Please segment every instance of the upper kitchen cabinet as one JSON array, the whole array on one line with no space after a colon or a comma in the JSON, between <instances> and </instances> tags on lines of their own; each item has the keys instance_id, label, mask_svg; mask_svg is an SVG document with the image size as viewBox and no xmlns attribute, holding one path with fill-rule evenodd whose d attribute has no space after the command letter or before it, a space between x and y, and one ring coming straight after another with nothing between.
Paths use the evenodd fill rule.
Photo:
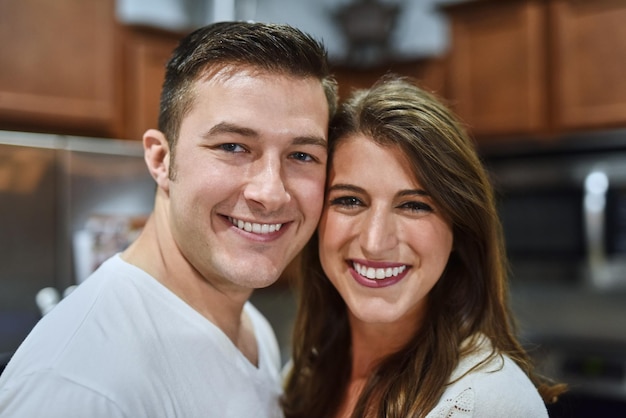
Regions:
<instances>
[{"instance_id":1,"label":"upper kitchen cabinet","mask_svg":"<svg viewBox=\"0 0 626 418\"><path fill-rule=\"evenodd\" d=\"M119 24L116 18L114 0L59 0L42 2L35 0L0 0L0 35L3 39L0 54L0 130L18 130L128 139L140 139L144 129L156 127L160 93L167 59L180 38L181 34Z\"/></svg>"},{"instance_id":2,"label":"upper kitchen cabinet","mask_svg":"<svg viewBox=\"0 0 626 418\"><path fill-rule=\"evenodd\" d=\"M451 23L451 47L448 62L448 95L455 110L463 121L467 123L472 134L478 137L484 136L534 133L543 128L547 122L545 92L547 49L545 27L546 16L542 1L505 1L499 0L464 3L448 9Z\"/></svg>"},{"instance_id":3,"label":"upper kitchen cabinet","mask_svg":"<svg viewBox=\"0 0 626 418\"><path fill-rule=\"evenodd\" d=\"M567 131L626 126L626 50L626 2L618 0L483 0L467 2L444 8L451 21L451 43L448 73L448 96L460 117L467 123L471 132L479 141L502 140L508 137L557 135Z\"/></svg>"},{"instance_id":4,"label":"upper kitchen cabinet","mask_svg":"<svg viewBox=\"0 0 626 418\"><path fill-rule=\"evenodd\" d=\"M125 137L131 139L140 139L147 128L157 128L160 95L165 73L165 66L173 50L178 42L178 37L170 33L152 30L127 27L124 32L125 82L126 88L125 99L126 117L124 121L124 129Z\"/></svg>"},{"instance_id":5,"label":"upper kitchen cabinet","mask_svg":"<svg viewBox=\"0 0 626 418\"><path fill-rule=\"evenodd\" d=\"M431 57L402 62L395 62L373 67L357 68L338 65L334 65L332 69L334 75L337 80L340 100L344 100L348 98L352 92L358 89L365 89L370 87L379 79L389 73L410 77L415 80L424 89L434 94L439 97L446 98L446 76L445 76L447 68L445 58L437 57Z\"/></svg>"},{"instance_id":6,"label":"upper kitchen cabinet","mask_svg":"<svg viewBox=\"0 0 626 418\"><path fill-rule=\"evenodd\" d=\"M554 114L556 126L563 129L622 127L626 125L626 2L622 0L572 0L568 1L561 0L550 2L552 53L554 73L552 79L554 98Z\"/></svg>"},{"instance_id":7,"label":"upper kitchen cabinet","mask_svg":"<svg viewBox=\"0 0 626 418\"><path fill-rule=\"evenodd\" d=\"M117 73L120 60L114 14L113 1L59 0L52 1L24 0L1 0L0 5L0 36L3 40L0 53L0 129L36 130L109 136L121 135L121 79Z\"/></svg>"}]
</instances>

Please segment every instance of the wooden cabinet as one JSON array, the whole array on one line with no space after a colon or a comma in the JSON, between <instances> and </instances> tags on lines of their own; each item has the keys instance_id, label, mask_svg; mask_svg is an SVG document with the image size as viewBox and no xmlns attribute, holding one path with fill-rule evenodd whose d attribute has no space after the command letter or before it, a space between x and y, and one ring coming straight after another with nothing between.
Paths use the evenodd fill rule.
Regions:
<instances>
[{"instance_id":1,"label":"wooden cabinet","mask_svg":"<svg viewBox=\"0 0 626 418\"><path fill-rule=\"evenodd\" d=\"M545 15L541 1L499 1L479 4L470 3L451 10L452 40L449 62L449 95L458 115L468 126L471 132L478 136L524 134L536 132L546 125L546 103L544 99L546 74L546 56Z\"/></svg>"},{"instance_id":2,"label":"wooden cabinet","mask_svg":"<svg viewBox=\"0 0 626 418\"><path fill-rule=\"evenodd\" d=\"M120 133L121 123L119 108L121 104L120 89L116 75L119 59L115 27L113 1L69 0L42 1L32 0L1 0L0 5L0 63L0 129L5 128L62 131L76 133L95 133L114 136Z\"/></svg>"},{"instance_id":3,"label":"wooden cabinet","mask_svg":"<svg viewBox=\"0 0 626 418\"><path fill-rule=\"evenodd\" d=\"M178 36L169 33L133 28L126 28L124 44L125 68L126 74L124 78L125 84L125 138L140 140L147 128L157 128L161 88L164 80L165 66L173 50L178 42Z\"/></svg>"},{"instance_id":4,"label":"wooden cabinet","mask_svg":"<svg viewBox=\"0 0 626 418\"><path fill-rule=\"evenodd\" d=\"M417 59L412 61L391 63L370 68L359 68L344 66L333 66L332 71L338 82L340 100L344 100L350 95L353 90L367 88L371 87L379 78L388 73L392 73L404 76L410 77L418 82L421 87L443 98L446 96L447 85L446 83L447 79L446 74L447 66L445 58L441 57L434 57L426 59Z\"/></svg>"},{"instance_id":5,"label":"wooden cabinet","mask_svg":"<svg viewBox=\"0 0 626 418\"><path fill-rule=\"evenodd\" d=\"M0 63L0 130L18 130L130 139L139 139L146 127L156 127L159 98L164 72L165 61L182 35L121 26L115 19L115 0L56 0L52 1L24 0L0 0Z\"/></svg>"},{"instance_id":6,"label":"wooden cabinet","mask_svg":"<svg viewBox=\"0 0 626 418\"><path fill-rule=\"evenodd\" d=\"M448 73L449 99L474 136L484 142L522 136L555 136L569 131L626 126L626 51L626 2L617 0L484 0L464 3L446 8L451 23L452 33Z\"/></svg>"},{"instance_id":7,"label":"wooden cabinet","mask_svg":"<svg viewBox=\"0 0 626 418\"><path fill-rule=\"evenodd\" d=\"M622 127L626 126L626 2L622 0L596 0L592 1L576 0L550 2L552 46L554 73L552 78L554 99L555 123L557 127L566 129Z\"/></svg>"}]
</instances>

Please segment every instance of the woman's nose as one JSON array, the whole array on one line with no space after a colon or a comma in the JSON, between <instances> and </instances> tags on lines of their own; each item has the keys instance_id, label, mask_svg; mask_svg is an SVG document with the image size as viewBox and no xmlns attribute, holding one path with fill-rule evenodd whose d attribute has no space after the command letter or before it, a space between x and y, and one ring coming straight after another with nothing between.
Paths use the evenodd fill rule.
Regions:
<instances>
[{"instance_id":1,"label":"woman's nose","mask_svg":"<svg viewBox=\"0 0 626 418\"><path fill-rule=\"evenodd\" d=\"M374 208L370 208L364 221L361 225L360 238L360 244L365 255L375 258L386 255L390 251L397 247L398 243L398 234L397 227L394 220L393 214L388 211L381 208L380 209Z\"/></svg>"}]
</instances>

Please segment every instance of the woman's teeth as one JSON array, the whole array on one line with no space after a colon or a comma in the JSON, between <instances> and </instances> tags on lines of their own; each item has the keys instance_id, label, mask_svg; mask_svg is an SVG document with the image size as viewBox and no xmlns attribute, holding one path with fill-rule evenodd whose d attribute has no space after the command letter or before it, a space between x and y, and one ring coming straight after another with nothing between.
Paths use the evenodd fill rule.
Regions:
<instances>
[{"instance_id":1,"label":"woman's teeth","mask_svg":"<svg viewBox=\"0 0 626 418\"><path fill-rule=\"evenodd\" d=\"M275 232L279 230L282 226L282 224L265 224L246 222L228 216L229 221L236 227L245 231L260 234L266 234Z\"/></svg>"},{"instance_id":2,"label":"woman's teeth","mask_svg":"<svg viewBox=\"0 0 626 418\"><path fill-rule=\"evenodd\" d=\"M406 270L407 266L405 265L400 266L396 267L382 268L377 268L367 267L353 261L353 266L356 271L362 276L372 279L379 280L397 276Z\"/></svg>"}]
</instances>

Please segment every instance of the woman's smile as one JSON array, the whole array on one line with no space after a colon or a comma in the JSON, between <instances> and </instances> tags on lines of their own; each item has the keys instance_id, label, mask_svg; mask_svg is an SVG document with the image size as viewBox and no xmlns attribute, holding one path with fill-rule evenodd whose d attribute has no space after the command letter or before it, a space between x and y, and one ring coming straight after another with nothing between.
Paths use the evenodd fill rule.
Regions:
<instances>
[{"instance_id":1,"label":"woman's smile","mask_svg":"<svg viewBox=\"0 0 626 418\"><path fill-rule=\"evenodd\" d=\"M360 260L348 260L348 265L350 273L356 282L363 286L371 288L377 288L390 286L402 280L406 276L410 266L406 264Z\"/></svg>"},{"instance_id":2,"label":"woman's smile","mask_svg":"<svg viewBox=\"0 0 626 418\"><path fill-rule=\"evenodd\" d=\"M328 181L327 199L319 229L320 261L328 277L347 304L351 313L363 323L392 323L409 318L418 318L426 305L427 295L443 273L452 249L453 235L451 227L429 194L407 167L405 155L398 148L381 146L366 136L356 136L342 140L335 150Z\"/></svg>"}]
</instances>

